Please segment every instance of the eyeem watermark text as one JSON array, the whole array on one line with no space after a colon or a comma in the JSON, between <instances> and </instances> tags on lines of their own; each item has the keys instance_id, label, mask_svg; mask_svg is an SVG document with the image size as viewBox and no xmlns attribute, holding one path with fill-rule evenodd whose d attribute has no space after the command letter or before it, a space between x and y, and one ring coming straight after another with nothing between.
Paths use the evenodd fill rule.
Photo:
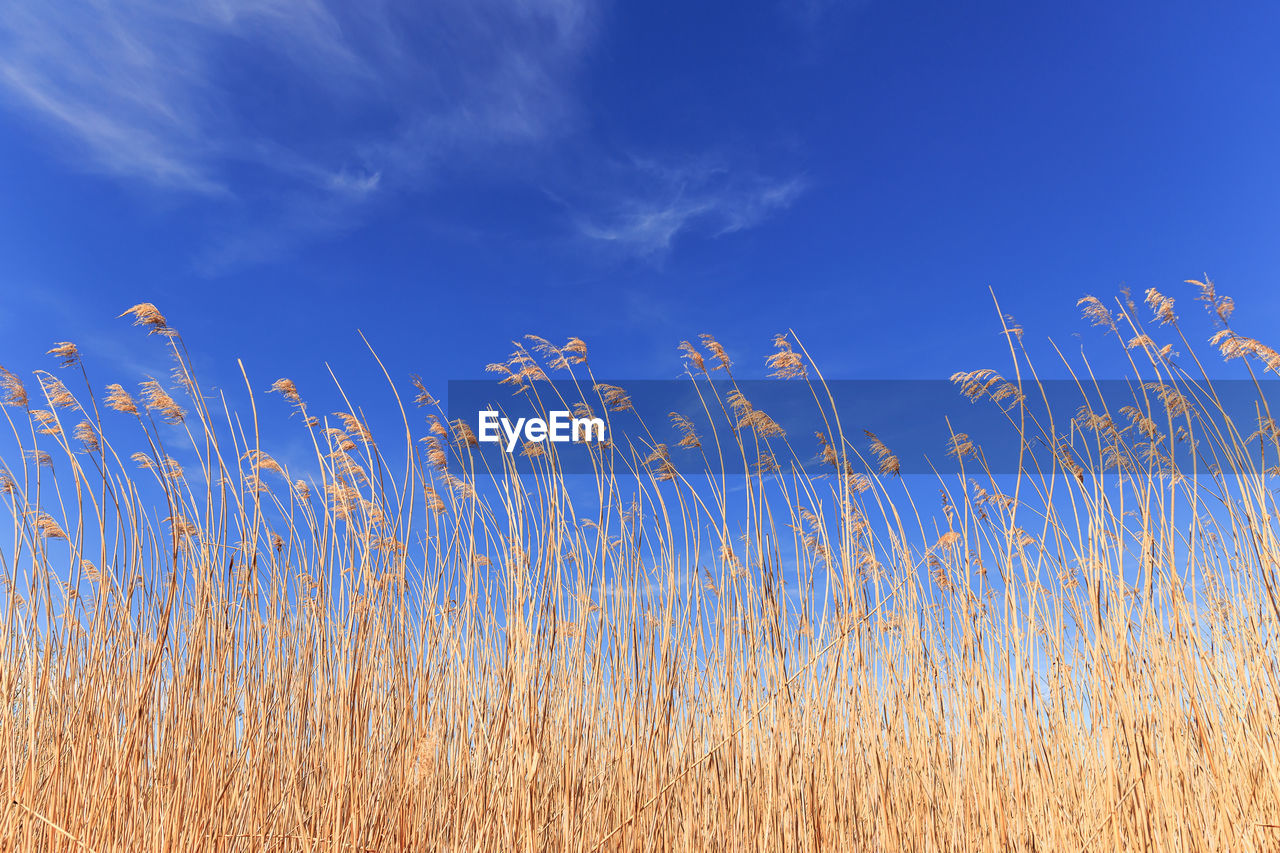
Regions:
<instances>
[{"instance_id":1,"label":"eyeem watermark text","mask_svg":"<svg viewBox=\"0 0 1280 853\"><path fill-rule=\"evenodd\" d=\"M540 443L545 441L558 442L575 442L603 441L605 434L605 421L598 417L584 418L574 417L571 412L559 410L549 412L547 420L539 417L519 418L513 422L492 409L478 412L479 431L478 436L480 442L502 442L508 454L514 451L517 446L527 442Z\"/></svg>"}]
</instances>

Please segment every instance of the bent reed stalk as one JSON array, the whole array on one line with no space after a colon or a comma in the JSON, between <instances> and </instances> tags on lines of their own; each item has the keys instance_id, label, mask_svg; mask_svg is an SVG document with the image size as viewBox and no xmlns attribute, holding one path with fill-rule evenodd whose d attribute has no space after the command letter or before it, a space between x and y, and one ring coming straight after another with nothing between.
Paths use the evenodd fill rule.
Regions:
<instances>
[{"instance_id":1,"label":"bent reed stalk","mask_svg":"<svg viewBox=\"0 0 1280 853\"><path fill-rule=\"evenodd\" d=\"M699 435L687 413L672 413L676 447L651 439L640 449L607 442L592 450L593 475L567 477L552 447L531 446L489 471L465 422L450 422L417 376L406 394L383 367L404 433L377 437L341 387L339 412L316 416L292 381L279 379L264 397L246 375L247 408L202 390L182 339L152 304L125 313L167 347L175 366L165 383L94 385L74 343L52 348L61 365L27 380L0 368L11 442L0 470L0 499L12 522L3 544L0 851L734 850L1227 850L1280 844L1277 509L1273 492L1280 438L1259 382L1256 424L1229 420L1169 298L1151 290L1144 309L1125 294L1112 307L1088 296L1084 315L1121 346L1135 389L1132 406L1038 416L1028 404L1042 387L1017 326L1005 321L1013 378L985 369L956 374L957 392L1008 413L1005 436L939 435L963 473L906 479L889 444L841 417L822 375L793 334L780 335L766 365L780 381L808 383L826 429L816 437L790 435L735 389L729 354L711 337L679 347L712 429ZM585 342L529 339L492 372L530 398L552 394L551 375L575 381L583 406L613 421L635 417L625 390L595 381ZM1207 280L1192 283L1217 328L1209 345L1256 377L1280 367L1277 352L1231 326L1233 304ZM311 452L291 469L266 446L289 416ZM982 442L1016 442L1024 465L1008 478L984 468ZM1087 367L1075 372L1084 399L1094 381Z\"/></svg>"}]
</instances>

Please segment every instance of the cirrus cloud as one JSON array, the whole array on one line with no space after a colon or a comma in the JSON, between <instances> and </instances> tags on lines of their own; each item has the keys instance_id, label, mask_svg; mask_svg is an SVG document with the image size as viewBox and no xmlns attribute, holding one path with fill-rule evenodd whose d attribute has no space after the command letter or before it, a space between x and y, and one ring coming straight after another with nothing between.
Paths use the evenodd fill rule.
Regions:
<instances>
[{"instance_id":1,"label":"cirrus cloud","mask_svg":"<svg viewBox=\"0 0 1280 853\"><path fill-rule=\"evenodd\" d=\"M95 0L61 3L15 0L0 19L0 99L59 144L78 167L215 207L211 243L197 249L197 266L208 274L278 256L312 239L359 226L372 203L390 194L429 194L436 180L501 163L527 163L527 174L502 177L541 186L547 179L535 164L557 157L557 146L589 124L574 91L604 16L595 0L445 0L425 5L377 0L357 6L318 0L193 0L186 2ZM803 186L797 178L770 179L724 165L664 165L655 157L617 164L615 155L598 145L578 144L596 162L581 170L562 169L553 193L568 200L576 235L632 256L660 257L681 234L717 235L752 227L792 202Z\"/></svg>"}]
</instances>

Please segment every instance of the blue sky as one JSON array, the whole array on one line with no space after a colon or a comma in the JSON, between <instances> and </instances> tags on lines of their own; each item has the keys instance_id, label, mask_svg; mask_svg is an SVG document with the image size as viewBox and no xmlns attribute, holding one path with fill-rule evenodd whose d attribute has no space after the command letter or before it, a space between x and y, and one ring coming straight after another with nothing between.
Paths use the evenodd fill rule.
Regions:
<instances>
[{"instance_id":1,"label":"blue sky","mask_svg":"<svg viewBox=\"0 0 1280 853\"><path fill-rule=\"evenodd\" d=\"M989 288L1032 335L1068 341L1079 330L1075 299L1155 286L1191 300L1181 281L1207 272L1237 300L1242 328L1265 337L1276 327L1280 212L1278 7L1273 4L1101 3L610 3L564 0L327 3L322 0L195 0L189 3L14 0L0 14L0 330L6 366L35 367L54 340L78 341L102 383L128 380L163 357L113 318L133 302L155 301L215 380L233 381L239 356L261 388L278 376L327 383L326 360L345 378L371 376L356 329L362 329L397 376L417 370L437 389L504 356L520 334L584 337L602 374L660 379L678 373L677 342L708 331L723 340L746 374L760 375L773 333L794 327L830 377L944 377L956 370L1006 364Z\"/></svg>"}]
</instances>

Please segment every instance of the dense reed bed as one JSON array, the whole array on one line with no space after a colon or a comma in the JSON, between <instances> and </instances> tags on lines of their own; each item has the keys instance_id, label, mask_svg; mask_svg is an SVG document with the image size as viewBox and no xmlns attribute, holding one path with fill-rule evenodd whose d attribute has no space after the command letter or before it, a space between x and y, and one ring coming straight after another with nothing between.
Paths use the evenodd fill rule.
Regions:
<instances>
[{"instance_id":1,"label":"dense reed bed","mask_svg":"<svg viewBox=\"0 0 1280 853\"><path fill-rule=\"evenodd\" d=\"M717 428L709 435L676 418L678 443L595 448L593 476L566 477L552 448L529 448L496 472L479 464L471 431L446 419L418 378L361 391L335 414L314 411L292 382L246 378L242 400L203 391L182 339L151 304L125 312L173 356L173 376L129 389L97 384L73 343L55 345L49 369L27 378L1 373L9 425L0 495L11 529L1 542L2 851L308 850L1215 850L1268 848L1280 841L1280 706L1277 688L1277 429L1263 397L1249 424L1219 411L1207 372L1261 376L1280 367L1277 352L1233 330L1231 303L1207 281L1192 284L1199 309L1180 321L1171 298L1081 300L1086 316L1130 366L1134 400L1120 410L1091 410L1088 367L1076 367L1083 405L1050 420L1029 415L1039 383L1019 329L1004 320L1009 367L956 374L957 393L1009 412L1005 435L938 435L963 473L901 479L893 449L841 417L799 341L780 335L767 367L782 381L809 383L824 435L784 435L771 416L731 391L732 363L713 338L679 348ZM559 346L531 337L496 372L533 395L548 377L572 378L610 419L630 418L625 390L597 384L582 340ZM999 441L1026 449L1016 477L986 471L981 446ZM291 471L266 444L287 428L314 451ZM401 413L404 429L374 437L359 405Z\"/></svg>"}]
</instances>

